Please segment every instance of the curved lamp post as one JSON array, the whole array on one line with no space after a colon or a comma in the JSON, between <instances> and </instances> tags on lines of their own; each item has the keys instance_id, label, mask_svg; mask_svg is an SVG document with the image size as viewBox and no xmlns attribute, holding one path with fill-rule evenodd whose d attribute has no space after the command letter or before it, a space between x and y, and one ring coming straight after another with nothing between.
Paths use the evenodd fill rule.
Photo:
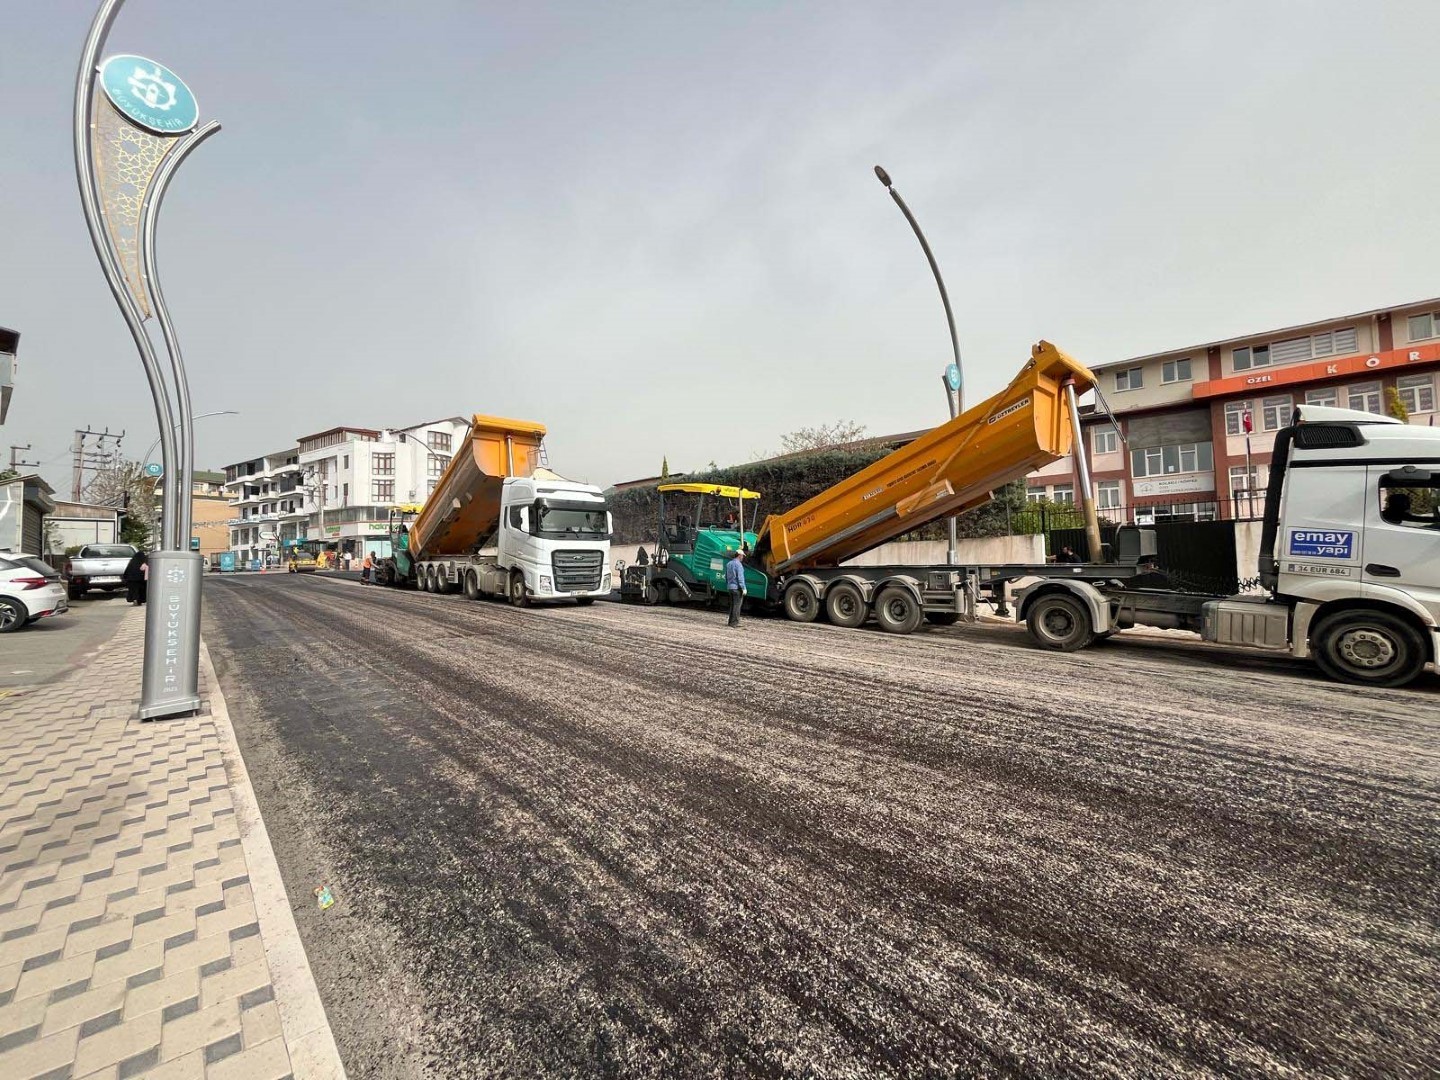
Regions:
<instances>
[{"instance_id":1,"label":"curved lamp post","mask_svg":"<svg viewBox=\"0 0 1440 1080\"><path fill-rule=\"evenodd\" d=\"M207 418L226 415L239 415L238 410L218 410L200 414L189 418L193 421L196 421ZM161 440L157 437L147 450L142 458L142 462L148 462L149 456L159 445ZM175 425L178 429L179 424Z\"/></svg>"},{"instance_id":2,"label":"curved lamp post","mask_svg":"<svg viewBox=\"0 0 1440 1080\"><path fill-rule=\"evenodd\" d=\"M952 420L963 411L964 385L960 350L951 306L939 267L931 249L914 215L893 185L891 178L883 167L875 165L874 174L886 189L910 225L922 248L934 276L943 305L952 346L954 376L952 381L948 372L941 377L945 387L947 403ZM947 562L952 565L957 562L957 528L954 516L947 519L948 531Z\"/></svg>"},{"instance_id":3,"label":"curved lamp post","mask_svg":"<svg viewBox=\"0 0 1440 1080\"><path fill-rule=\"evenodd\" d=\"M169 508L159 549L151 554L140 719L195 712L199 707L198 675L201 557L187 550L191 523L189 492L193 473L193 419L183 358L158 279L155 250L158 214L173 173L195 147L220 129L215 121L198 128L198 105L189 87L168 67L143 57L125 54L97 63L124 0L102 0L85 40L76 79L72 135L78 185L87 229L107 282L138 350L155 406L162 463L164 504ZM143 323L156 315L169 361L170 386L159 361L157 346Z\"/></svg>"}]
</instances>

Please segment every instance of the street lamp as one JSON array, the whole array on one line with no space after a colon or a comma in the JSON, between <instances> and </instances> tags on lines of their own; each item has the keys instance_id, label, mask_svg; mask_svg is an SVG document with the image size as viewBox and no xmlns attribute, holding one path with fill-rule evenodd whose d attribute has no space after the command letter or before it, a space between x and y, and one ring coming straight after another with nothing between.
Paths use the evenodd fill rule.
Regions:
<instances>
[{"instance_id":1,"label":"street lamp","mask_svg":"<svg viewBox=\"0 0 1440 1080\"><path fill-rule=\"evenodd\" d=\"M239 412L235 410L218 410L201 414L190 418L193 420L198 420L217 416L228 415L239 415ZM142 463L148 462L150 455L160 444L160 439L158 436L142 457ZM177 422L176 429L178 430L180 425Z\"/></svg>"},{"instance_id":2,"label":"street lamp","mask_svg":"<svg viewBox=\"0 0 1440 1080\"><path fill-rule=\"evenodd\" d=\"M874 169L875 175L886 189L912 228L922 248L934 276L943 305L952 346L953 364L942 376L948 407L952 420L963 411L963 371L952 309L939 267L928 243L916 219L894 186L889 175L883 167L876 165ZM948 539L947 564L954 565L957 561L957 528L955 516L948 518Z\"/></svg>"}]
</instances>

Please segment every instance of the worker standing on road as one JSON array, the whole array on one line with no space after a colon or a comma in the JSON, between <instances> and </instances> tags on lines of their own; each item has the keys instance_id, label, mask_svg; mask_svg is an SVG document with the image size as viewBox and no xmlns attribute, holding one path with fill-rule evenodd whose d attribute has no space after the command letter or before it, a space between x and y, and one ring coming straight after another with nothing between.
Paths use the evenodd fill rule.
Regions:
<instances>
[{"instance_id":1,"label":"worker standing on road","mask_svg":"<svg viewBox=\"0 0 1440 1080\"><path fill-rule=\"evenodd\" d=\"M368 584L372 582L373 554L367 551L362 564L362 583Z\"/></svg>"},{"instance_id":2,"label":"worker standing on road","mask_svg":"<svg viewBox=\"0 0 1440 1080\"><path fill-rule=\"evenodd\" d=\"M745 594L745 573L743 559L743 550L729 552L730 556L725 565L725 579L730 601L728 626L737 628L740 624L740 614Z\"/></svg>"}]
</instances>

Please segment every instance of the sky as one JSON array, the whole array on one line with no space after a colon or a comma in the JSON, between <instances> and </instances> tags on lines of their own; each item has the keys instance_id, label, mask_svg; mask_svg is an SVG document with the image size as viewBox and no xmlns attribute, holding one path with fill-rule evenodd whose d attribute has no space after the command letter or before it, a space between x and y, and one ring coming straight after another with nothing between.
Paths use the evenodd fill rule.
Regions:
<instances>
[{"instance_id":1,"label":"sky","mask_svg":"<svg viewBox=\"0 0 1440 1080\"><path fill-rule=\"evenodd\" d=\"M457 0L128 0L105 51L145 54L178 71L223 130L194 153L172 181L159 230L159 269L186 359L195 412L236 411L197 422L197 466L210 469L292 445L300 436L344 424L382 429L475 412L543 421L552 464L567 476L602 483L752 459L778 448L781 434L846 418L880 434L934 425L947 416L940 379L951 353L938 293L915 238L871 170L882 163L926 230L953 300L970 402L1003 387L1042 337L1091 364L1439 295L1440 5L1428 2L986 3L482 3ZM22 333L16 386L2 437L66 494L74 428L125 430L124 454L139 460L158 432L140 362L91 249L81 214L69 134L76 63L96 2L0 0L0 323Z\"/></svg>"}]
</instances>

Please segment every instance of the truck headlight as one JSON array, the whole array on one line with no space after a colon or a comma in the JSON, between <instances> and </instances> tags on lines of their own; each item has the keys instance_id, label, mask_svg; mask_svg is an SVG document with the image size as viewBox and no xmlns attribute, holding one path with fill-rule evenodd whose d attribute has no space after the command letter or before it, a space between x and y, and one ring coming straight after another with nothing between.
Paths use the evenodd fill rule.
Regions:
<instances>
[{"instance_id":1,"label":"truck headlight","mask_svg":"<svg viewBox=\"0 0 1440 1080\"><path fill-rule=\"evenodd\" d=\"M548 593L553 591L552 578L548 576L542 575L539 578L539 591L543 593Z\"/></svg>"}]
</instances>

